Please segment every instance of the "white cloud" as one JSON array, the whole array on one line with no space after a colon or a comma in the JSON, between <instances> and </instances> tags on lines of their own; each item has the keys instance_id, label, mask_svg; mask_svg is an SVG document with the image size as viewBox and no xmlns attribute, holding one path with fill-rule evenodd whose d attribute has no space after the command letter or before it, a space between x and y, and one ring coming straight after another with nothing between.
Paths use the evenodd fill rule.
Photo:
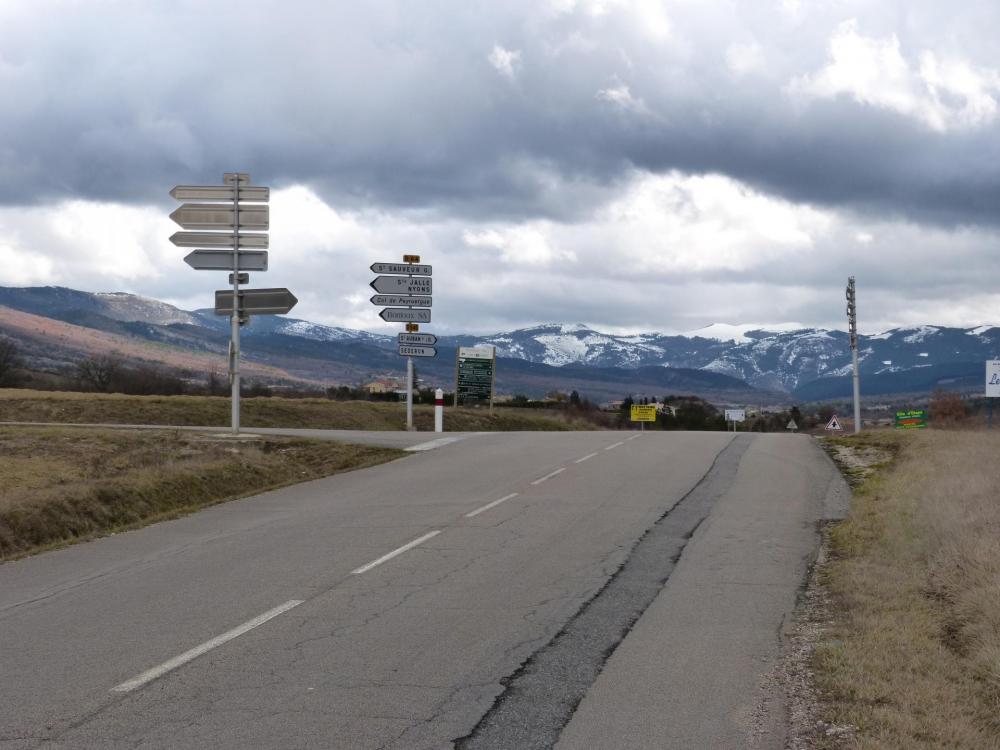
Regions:
<instances>
[{"instance_id":1,"label":"white cloud","mask_svg":"<svg viewBox=\"0 0 1000 750\"><path fill-rule=\"evenodd\" d=\"M561 249L554 243L543 222L523 225L478 231L469 230L463 233L462 238L466 245L476 248L485 247L500 251L500 257L506 263L517 266L545 266L557 261L576 261L576 254L569 250Z\"/></svg>"},{"instance_id":2,"label":"white cloud","mask_svg":"<svg viewBox=\"0 0 1000 750\"><path fill-rule=\"evenodd\" d=\"M725 59L728 69L737 76L743 76L764 71L765 67L765 58L763 49L759 43L753 42L733 43L726 48Z\"/></svg>"},{"instance_id":3,"label":"white cloud","mask_svg":"<svg viewBox=\"0 0 1000 750\"><path fill-rule=\"evenodd\" d=\"M514 80L521 65L521 54L520 50L509 50L497 44L493 48L488 56L488 60L493 67L503 76L509 80Z\"/></svg>"},{"instance_id":4,"label":"white cloud","mask_svg":"<svg viewBox=\"0 0 1000 750\"><path fill-rule=\"evenodd\" d=\"M638 98L633 96L628 86L619 81L614 85L600 90L595 94L595 98L599 100L608 102L624 110L640 114L649 114L649 110L642 98Z\"/></svg>"},{"instance_id":5,"label":"white cloud","mask_svg":"<svg viewBox=\"0 0 1000 750\"><path fill-rule=\"evenodd\" d=\"M916 63L904 57L897 34L881 38L864 36L858 31L859 23L853 19L840 24L829 39L829 63L816 73L794 78L786 89L794 95L823 98L849 95L860 103L890 110L915 118L933 130L942 132L958 128L971 128L987 125L996 118L998 107L995 95L1000 91L1000 72L990 68L977 68L961 58L943 58L931 50L922 50Z\"/></svg>"}]
</instances>

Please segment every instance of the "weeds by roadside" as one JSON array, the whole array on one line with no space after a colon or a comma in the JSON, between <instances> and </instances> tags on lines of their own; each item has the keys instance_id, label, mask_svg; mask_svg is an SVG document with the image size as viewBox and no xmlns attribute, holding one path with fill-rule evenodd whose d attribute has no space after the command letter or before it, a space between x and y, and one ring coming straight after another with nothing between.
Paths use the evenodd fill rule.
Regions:
<instances>
[{"instance_id":1,"label":"weeds by roadside","mask_svg":"<svg viewBox=\"0 0 1000 750\"><path fill-rule=\"evenodd\" d=\"M1000 747L1000 503L996 498L1000 479L1000 437L984 432L934 431L902 434L888 431L831 439L827 446L856 488L849 519L829 529L829 562L818 568L816 578L830 599L820 619L827 623L816 636L811 662L825 726L855 728L829 735L818 731L809 747L916 750L947 747L980 750Z\"/></svg>"},{"instance_id":2,"label":"weeds by roadside","mask_svg":"<svg viewBox=\"0 0 1000 750\"><path fill-rule=\"evenodd\" d=\"M396 450L298 439L272 438L235 441L225 436L176 431L88 430L69 428L0 427L0 561L188 513L208 505L295 483L384 462L404 454Z\"/></svg>"}]
</instances>

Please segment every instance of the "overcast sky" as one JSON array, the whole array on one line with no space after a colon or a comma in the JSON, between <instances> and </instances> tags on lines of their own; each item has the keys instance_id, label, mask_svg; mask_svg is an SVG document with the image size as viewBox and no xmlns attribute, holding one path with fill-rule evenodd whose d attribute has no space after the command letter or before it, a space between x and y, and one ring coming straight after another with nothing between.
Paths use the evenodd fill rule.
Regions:
<instances>
[{"instance_id":1,"label":"overcast sky","mask_svg":"<svg viewBox=\"0 0 1000 750\"><path fill-rule=\"evenodd\" d=\"M845 328L843 290L848 275L857 276L860 326L865 333L918 323L970 326L1000 322L1000 45L1000 2L930 0L721 2L702 0L305 1L285 0L0 0L0 285L61 285L91 291L130 291L190 308L209 307L226 274L191 270L167 238L175 231L169 189L178 184L219 184L223 171L243 171L272 189L270 271L252 276L253 286L288 286L301 300L293 316L340 326L386 331L369 300L370 264L416 253L435 268L434 332L489 332L546 322L585 323L605 331L687 331L713 323L795 323Z\"/></svg>"}]
</instances>

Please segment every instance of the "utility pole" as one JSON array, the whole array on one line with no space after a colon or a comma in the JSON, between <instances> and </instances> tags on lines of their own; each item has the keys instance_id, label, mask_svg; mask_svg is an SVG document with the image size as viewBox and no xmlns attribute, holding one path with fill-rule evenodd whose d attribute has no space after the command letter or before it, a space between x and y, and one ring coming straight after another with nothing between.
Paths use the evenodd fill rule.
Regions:
<instances>
[{"instance_id":1,"label":"utility pole","mask_svg":"<svg viewBox=\"0 0 1000 750\"><path fill-rule=\"evenodd\" d=\"M850 341L853 365L853 393L854 415L854 431L857 435L861 430L860 380L858 353L857 318L855 277L850 275L846 291L847 306L846 310L848 318Z\"/></svg>"}]
</instances>

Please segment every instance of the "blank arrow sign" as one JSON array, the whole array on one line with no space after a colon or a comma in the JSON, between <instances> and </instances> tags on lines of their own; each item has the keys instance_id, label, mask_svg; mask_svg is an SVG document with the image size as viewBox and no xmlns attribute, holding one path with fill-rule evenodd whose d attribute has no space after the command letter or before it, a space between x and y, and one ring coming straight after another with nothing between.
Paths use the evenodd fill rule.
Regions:
<instances>
[{"instance_id":1,"label":"blank arrow sign","mask_svg":"<svg viewBox=\"0 0 1000 750\"><path fill-rule=\"evenodd\" d=\"M273 288L271 289L247 289L239 291L240 309L240 314L283 314L289 312L298 301L287 288ZM216 290L215 295L215 315L231 315L233 308L233 290Z\"/></svg>"},{"instance_id":2,"label":"blank arrow sign","mask_svg":"<svg viewBox=\"0 0 1000 750\"><path fill-rule=\"evenodd\" d=\"M172 243L179 247L225 247L232 248L234 243L234 233L190 232L177 232L169 238ZM269 235L262 233L241 233L239 235L239 247L244 248L268 249L269 245Z\"/></svg>"},{"instance_id":3,"label":"blank arrow sign","mask_svg":"<svg viewBox=\"0 0 1000 750\"><path fill-rule=\"evenodd\" d=\"M218 204L184 204L170 214L170 218L185 229L234 229L235 213L232 205ZM239 222L240 228L267 230L269 226L269 207L265 205L253 205L239 208Z\"/></svg>"},{"instance_id":4,"label":"blank arrow sign","mask_svg":"<svg viewBox=\"0 0 1000 750\"><path fill-rule=\"evenodd\" d=\"M232 201L236 198L234 188L230 186L176 186L170 191L170 195L178 200L220 201ZM240 201L267 202L269 198L269 187L259 187L241 186L239 192Z\"/></svg>"},{"instance_id":5,"label":"blank arrow sign","mask_svg":"<svg viewBox=\"0 0 1000 750\"><path fill-rule=\"evenodd\" d=\"M233 270L233 251L197 249L183 259L188 265L197 270ZM251 271L260 272L267 271L268 261L268 251L243 250L238 253L238 271Z\"/></svg>"}]
</instances>

